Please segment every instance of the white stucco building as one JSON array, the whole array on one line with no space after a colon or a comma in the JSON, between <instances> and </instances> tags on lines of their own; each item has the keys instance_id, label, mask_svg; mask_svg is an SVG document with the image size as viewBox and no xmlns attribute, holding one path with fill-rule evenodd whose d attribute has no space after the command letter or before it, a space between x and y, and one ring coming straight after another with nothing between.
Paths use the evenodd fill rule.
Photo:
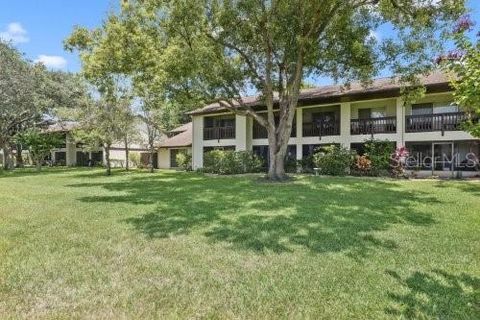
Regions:
<instances>
[{"instance_id":1,"label":"white stucco building","mask_svg":"<svg viewBox=\"0 0 480 320\"><path fill-rule=\"evenodd\" d=\"M176 159L176 155L180 152L191 154L192 150L192 137L193 133L192 128L192 122L190 122L181 126L170 131L168 135L169 137L163 141L160 145L158 149L158 167L164 169L173 169L178 167Z\"/></svg>"},{"instance_id":2,"label":"white stucco building","mask_svg":"<svg viewBox=\"0 0 480 320\"><path fill-rule=\"evenodd\" d=\"M348 148L355 148L360 152L365 141L372 138L392 141L397 147L405 146L409 149L411 158L416 154L418 162L414 169L423 174L448 175L461 171L466 175L477 175L480 140L461 130L461 122L467 117L453 102L452 92L447 78L438 72L422 79L427 91L426 97L412 104L406 105L400 93L400 85L391 78L375 80L367 89L355 82L348 88L334 85L305 90L301 92L291 137L289 143L289 155L299 160L311 154L316 147L331 144L340 144ZM193 120L192 160L194 169L202 168L204 152L216 148L222 148L238 150L251 150L260 155L268 156L268 146L266 131L252 117L236 115L217 104L212 104L190 113ZM248 97L243 100L254 108L260 110L265 109L255 97ZM445 156L449 158L459 157L454 161L445 161ZM473 154L477 159L466 159ZM477 161L475 166L472 161ZM468 161L469 167L465 168Z\"/></svg>"}]
</instances>

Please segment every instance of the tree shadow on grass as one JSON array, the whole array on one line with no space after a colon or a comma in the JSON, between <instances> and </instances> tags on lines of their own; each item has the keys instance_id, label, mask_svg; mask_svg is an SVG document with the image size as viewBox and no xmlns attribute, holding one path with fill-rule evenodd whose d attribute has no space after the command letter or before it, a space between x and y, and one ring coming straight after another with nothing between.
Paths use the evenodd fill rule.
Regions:
<instances>
[{"instance_id":1,"label":"tree shadow on grass","mask_svg":"<svg viewBox=\"0 0 480 320\"><path fill-rule=\"evenodd\" d=\"M389 298L395 303L395 307L391 307L386 310L386 313L400 318L415 319L480 319L480 278L463 273L459 275L453 275L438 269L430 272L416 272L403 280L395 271L387 271L387 273L397 281L405 293L388 293Z\"/></svg>"},{"instance_id":2,"label":"tree shadow on grass","mask_svg":"<svg viewBox=\"0 0 480 320\"><path fill-rule=\"evenodd\" d=\"M136 205L155 205L155 209L145 214L124 219L136 229L152 238L161 238L199 232L212 241L230 244L232 248L258 252L271 251L279 253L292 251L300 247L316 253L345 251L354 258L365 257L371 250L380 249L394 250L397 246L395 242L378 234L398 224L426 227L434 223L432 215L417 210L418 203L433 203L439 201L424 193L407 191L392 181L349 178L303 178L292 183L279 185L259 183L249 177L205 177L200 175L171 172L147 177L133 177L121 182L76 184L69 187L100 187L115 193L107 196L83 197L80 201L104 203L128 203Z\"/></svg>"},{"instance_id":3,"label":"tree shadow on grass","mask_svg":"<svg viewBox=\"0 0 480 320\"><path fill-rule=\"evenodd\" d=\"M441 181L436 184L435 187L440 188L454 188L462 192L470 193L471 194L475 196L476 196L480 195L480 181Z\"/></svg>"},{"instance_id":4,"label":"tree shadow on grass","mask_svg":"<svg viewBox=\"0 0 480 320\"><path fill-rule=\"evenodd\" d=\"M3 178L27 177L34 176L43 176L52 175L65 174L73 172L77 172L83 169L71 167L42 167L42 171L37 171L37 169L32 167L27 167L25 168L18 168L7 170L0 169L0 179Z\"/></svg>"}]
</instances>

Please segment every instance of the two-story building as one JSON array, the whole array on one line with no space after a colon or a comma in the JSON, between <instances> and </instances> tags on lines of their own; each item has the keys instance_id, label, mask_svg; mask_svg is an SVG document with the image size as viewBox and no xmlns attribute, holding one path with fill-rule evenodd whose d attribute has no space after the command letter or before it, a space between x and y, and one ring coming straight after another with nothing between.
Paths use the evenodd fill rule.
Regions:
<instances>
[{"instance_id":1,"label":"two-story building","mask_svg":"<svg viewBox=\"0 0 480 320\"><path fill-rule=\"evenodd\" d=\"M477 174L480 141L461 129L466 116L453 102L452 89L446 76L440 73L435 73L421 79L427 92L424 98L412 104L405 104L401 95L399 82L392 78L376 79L370 86L364 87L356 82L347 88L337 85L332 85L304 90L300 94L288 150L289 155L299 160L309 155L319 146L333 144L340 144L346 147L355 149L361 154L363 142L370 139L388 140L397 146L406 146L410 153L408 161L409 169L416 170L421 174L448 175L461 171L464 176ZM268 156L267 131L252 118L235 114L216 103L191 112L193 123L192 163L194 169L202 168L204 152L217 148L237 150L250 150L260 155ZM260 100L254 96L243 99L247 104L260 112L266 112Z\"/></svg>"}]
</instances>

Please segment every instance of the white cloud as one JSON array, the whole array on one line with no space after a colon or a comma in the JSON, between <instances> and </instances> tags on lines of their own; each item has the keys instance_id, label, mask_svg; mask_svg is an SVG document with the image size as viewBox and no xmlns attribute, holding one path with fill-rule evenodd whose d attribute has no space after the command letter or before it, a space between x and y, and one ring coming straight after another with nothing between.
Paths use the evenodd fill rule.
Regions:
<instances>
[{"instance_id":1,"label":"white cloud","mask_svg":"<svg viewBox=\"0 0 480 320\"><path fill-rule=\"evenodd\" d=\"M0 38L4 41L11 42L14 44L25 43L29 41L30 40L27 35L27 32L20 23L16 22L11 22L13 23L8 24L6 30L0 32Z\"/></svg>"},{"instance_id":2,"label":"white cloud","mask_svg":"<svg viewBox=\"0 0 480 320\"><path fill-rule=\"evenodd\" d=\"M381 39L381 34L377 31L371 30L368 37L374 39L378 42L379 42L383 39Z\"/></svg>"},{"instance_id":3,"label":"white cloud","mask_svg":"<svg viewBox=\"0 0 480 320\"><path fill-rule=\"evenodd\" d=\"M37 63L41 63L44 64L47 68L56 69L62 69L66 67L67 63L66 59L60 56L39 55L37 59L33 62Z\"/></svg>"}]
</instances>

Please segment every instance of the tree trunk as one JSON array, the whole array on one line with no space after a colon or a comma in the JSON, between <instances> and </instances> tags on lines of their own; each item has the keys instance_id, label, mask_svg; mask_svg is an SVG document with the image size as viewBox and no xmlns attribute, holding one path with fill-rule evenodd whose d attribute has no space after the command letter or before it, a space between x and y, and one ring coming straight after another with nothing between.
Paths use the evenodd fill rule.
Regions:
<instances>
[{"instance_id":1,"label":"tree trunk","mask_svg":"<svg viewBox=\"0 0 480 320\"><path fill-rule=\"evenodd\" d=\"M106 171L106 175L109 176L111 175L111 171L110 154L110 146L108 143L105 147L105 153Z\"/></svg>"},{"instance_id":2,"label":"tree trunk","mask_svg":"<svg viewBox=\"0 0 480 320\"><path fill-rule=\"evenodd\" d=\"M154 148L152 144L150 147L149 164L149 172L152 173L154 172L154 161L153 163L154 157Z\"/></svg>"},{"instance_id":3,"label":"tree trunk","mask_svg":"<svg viewBox=\"0 0 480 320\"><path fill-rule=\"evenodd\" d=\"M22 153L23 149L21 144L16 144L16 165L14 165L18 168L22 168L24 167L24 163Z\"/></svg>"},{"instance_id":4,"label":"tree trunk","mask_svg":"<svg viewBox=\"0 0 480 320\"><path fill-rule=\"evenodd\" d=\"M10 151L8 147L9 146L5 146L1 149L3 149L3 168L4 170L8 170L11 169L11 162L10 155Z\"/></svg>"},{"instance_id":5,"label":"tree trunk","mask_svg":"<svg viewBox=\"0 0 480 320\"><path fill-rule=\"evenodd\" d=\"M36 171L39 172L41 171L42 167L42 162L41 158L37 158L36 161Z\"/></svg>"},{"instance_id":6,"label":"tree trunk","mask_svg":"<svg viewBox=\"0 0 480 320\"><path fill-rule=\"evenodd\" d=\"M124 140L125 150L125 159L126 157L125 167L126 171L129 171L129 150L128 139L126 136Z\"/></svg>"},{"instance_id":7,"label":"tree trunk","mask_svg":"<svg viewBox=\"0 0 480 320\"><path fill-rule=\"evenodd\" d=\"M286 153L286 148L280 148L275 151L276 148L276 144L273 145L269 144L269 150L273 150L269 152L270 158L269 168L268 175L268 179L275 181L281 181L287 178L285 171L285 166L284 168Z\"/></svg>"},{"instance_id":8,"label":"tree trunk","mask_svg":"<svg viewBox=\"0 0 480 320\"><path fill-rule=\"evenodd\" d=\"M288 117L282 119L274 130L268 130L268 134L269 150L270 160L268 176L269 179L275 181L281 181L287 179L287 176L285 170L285 158L287 153L288 143L290 138L292 127L293 118L293 114ZM294 110L289 112L295 112Z\"/></svg>"}]
</instances>

